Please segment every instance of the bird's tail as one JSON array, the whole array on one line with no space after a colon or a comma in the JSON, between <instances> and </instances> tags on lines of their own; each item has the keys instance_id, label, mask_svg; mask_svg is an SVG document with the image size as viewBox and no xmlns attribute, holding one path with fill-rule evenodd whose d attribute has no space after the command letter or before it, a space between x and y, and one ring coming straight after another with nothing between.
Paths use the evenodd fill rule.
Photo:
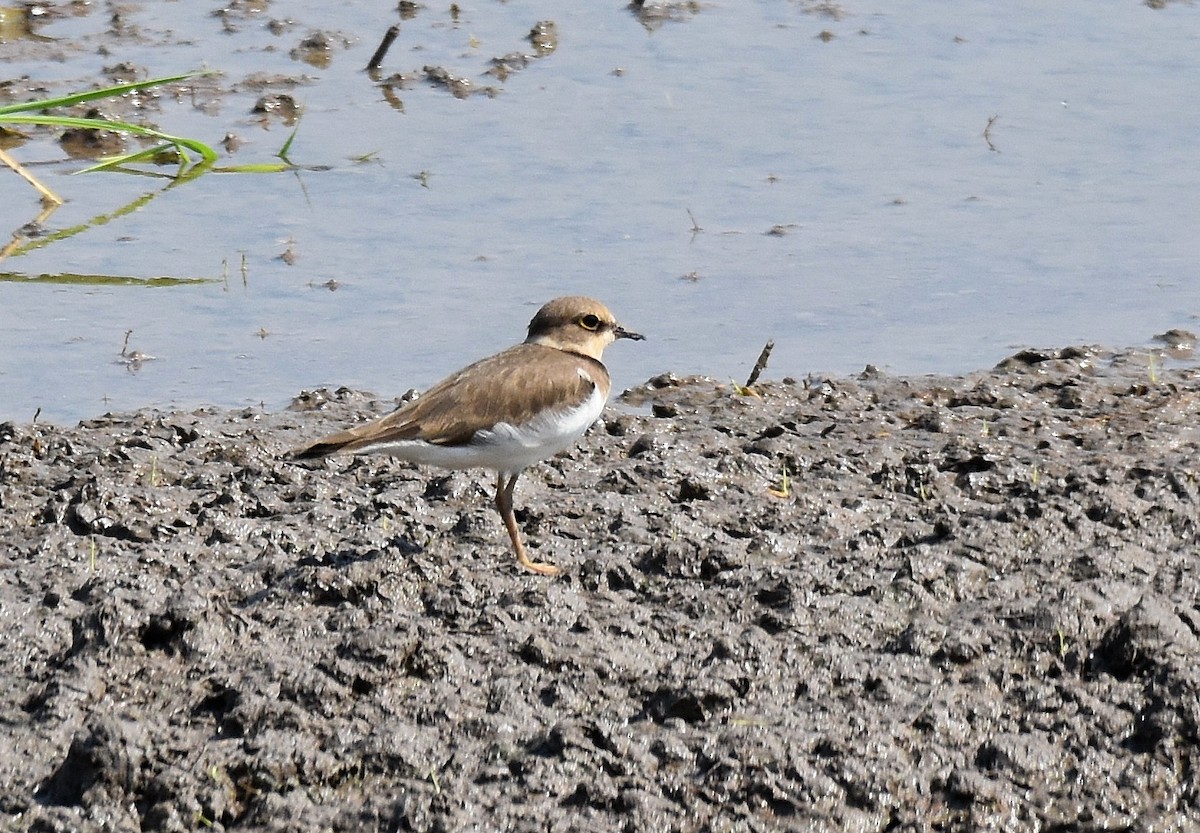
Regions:
<instances>
[{"instance_id":1,"label":"bird's tail","mask_svg":"<svg viewBox=\"0 0 1200 833\"><path fill-rule=\"evenodd\" d=\"M287 455L290 460L306 460L322 458L339 451L345 446L345 441L336 441L331 438L323 439L291 450Z\"/></svg>"}]
</instances>

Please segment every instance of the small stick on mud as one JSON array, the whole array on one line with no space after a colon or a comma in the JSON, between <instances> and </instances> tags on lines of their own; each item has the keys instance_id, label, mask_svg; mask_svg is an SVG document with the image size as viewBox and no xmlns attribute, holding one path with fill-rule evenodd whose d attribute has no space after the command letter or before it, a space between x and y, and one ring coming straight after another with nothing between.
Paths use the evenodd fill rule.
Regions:
<instances>
[{"instance_id":1,"label":"small stick on mud","mask_svg":"<svg viewBox=\"0 0 1200 833\"><path fill-rule=\"evenodd\" d=\"M763 370L765 370L774 345L773 339L769 339L766 343L757 360L745 384L745 388L750 388L755 384Z\"/></svg>"},{"instance_id":2,"label":"small stick on mud","mask_svg":"<svg viewBox=\"0 0 1200 833\"><path fill-rule=\"evenodd\" d=\"M399 24L394 24L388 28L379 46L370 59L366 67L366 71L373 71L378 70L386 54L397 37L400 30Z\"/></svg>"},{"instance_id":3,"label":"small stick on mud","mask_svg":"<svg viewBox=\"0 0 1200 833\"><path fill-rule=\"evenodd\" d=\"M987 122L985 129L982 134L987 144L989 150L993 152L1000 152L991 139L991 132L992 128L999 118L999 114L990 117Z\"/></svg>"}]
</instances>

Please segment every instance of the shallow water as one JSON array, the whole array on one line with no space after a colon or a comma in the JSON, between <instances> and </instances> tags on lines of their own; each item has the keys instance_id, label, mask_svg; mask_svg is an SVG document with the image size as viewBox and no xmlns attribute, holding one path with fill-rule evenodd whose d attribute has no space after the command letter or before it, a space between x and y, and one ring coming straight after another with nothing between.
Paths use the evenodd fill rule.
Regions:
<instances>
[{"instance_id":1,"label":"shallow water","mask_svg":"<svg viewBox=\"0 0 1200 833\"><path fill-rule=\"evenodd\" d=\"M157 191L142 209L0 265L0 271L222 278L215 283L165 288L0 283L0 418L69 421L111 409L250 404L279 408L302 387L349 385L397 395L519 339L536 306L554 295L583 292L600 297L650 342L616 345L607 357L619 387L664 370L743 378L768 336L777 342L768 375L853 371L870 362L903 373L957 372L991 364L1024 344L1140 344L1169 327L1195 328L1200 174L1193 160L1200 9L1179 3L1156 11L1140 4L847 4L840 19L779 1L708 4L648 28L620 4L490 3L464 6L458 24L438 5L407 21L383 68L385 74L436 64L502 91L460 100L421 81L399 93L402 113L361 70L395 13L367 3L273 3L263 13L219 18L198 4L148 4L128 11L119 35L99 8L38 27L53 43L4 44L5 75L46 81L55 93L94 84L103 68L128 60L155 76L208 65L224 74L150 116L164 129L212 141L234 132L246 142L230 163L270 161L292 128L248 114L258 94L243 82L254 74L304 77L291 91L305 110L290 157L305 170L279 175L209 175L164 192L162 181L115 174L72 175L83 163L63 161L34 169L70 201L48 219L49 230L68 228ZM559 48L501 83L482 74L490 57L531 49L524 36L539 19L557 23ZM0 227L15 230L39 213L33 192L6 176ZM336 44L324 69L288 55L312 30L326 31ZM56 145L35 141L13 151L25 163L61 159ZM126 330L131 348L156 357L133 370L119 359Z\"/></svg>"}]
</instances>

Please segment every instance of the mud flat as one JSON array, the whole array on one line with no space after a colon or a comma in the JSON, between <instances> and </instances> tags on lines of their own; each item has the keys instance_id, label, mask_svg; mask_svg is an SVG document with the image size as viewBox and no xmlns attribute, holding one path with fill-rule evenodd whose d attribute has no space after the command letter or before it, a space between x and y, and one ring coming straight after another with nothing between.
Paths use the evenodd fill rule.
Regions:
<instances>
[{"instance_id":1,"label":"mud flat","mask_svg":"<svg viewBox=\"0 0 1200 833\"><path fill-rule=\"evenodd\" d=\"M286 413L207 411L105 416L73 427L0 425L0 685L0 808L6 830L461 830L908 830L1187 830L1200 828L1200 547L1200 373L1166 368L1141 352L1072 348L1019 354L992 370L960 377L897 378L868 370L858 377L764 382L752 397L710 380L661 377L626 395L575 451L528 471L518 488L519 517L534 556L565 568L558 580L519 572L490 503L487 473L436 473L377 458L300 466L282 457L290 446L394 405L351 392L307 395Z\"/></svg>"}]
</instances>

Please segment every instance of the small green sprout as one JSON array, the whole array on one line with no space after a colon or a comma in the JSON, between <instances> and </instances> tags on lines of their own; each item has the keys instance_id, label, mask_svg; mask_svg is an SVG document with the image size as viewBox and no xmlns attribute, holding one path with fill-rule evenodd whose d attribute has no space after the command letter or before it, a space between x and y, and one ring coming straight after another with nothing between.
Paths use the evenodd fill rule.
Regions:
<instances>
[{"instance_id":1,"label":"small green sprout","mask_svg":"<svg viewBox=\"0 0 1200 833\"><path fill-rule=\"evenodd\" d=\"M785 460L781 465L781 475L779 483L779 488L770 488L766 491L772 496L781 499L787 499L790 495L790 484L787 464Z\"/></svg>"}]
</instances>

